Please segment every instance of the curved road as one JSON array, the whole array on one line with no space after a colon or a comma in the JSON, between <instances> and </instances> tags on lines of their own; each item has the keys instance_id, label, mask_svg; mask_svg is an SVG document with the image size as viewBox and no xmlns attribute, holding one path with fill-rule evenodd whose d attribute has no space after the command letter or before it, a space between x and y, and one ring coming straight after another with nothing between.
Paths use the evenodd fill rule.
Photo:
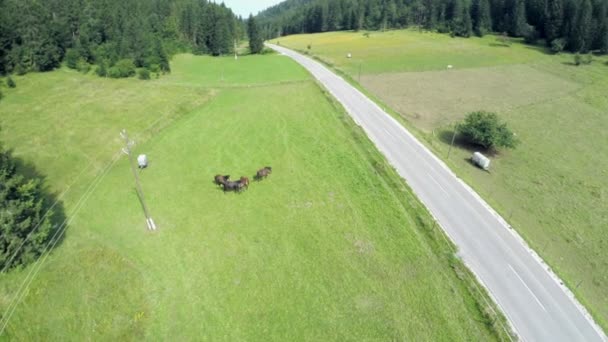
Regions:
<instances>
[{"instance_id":1,"label":"curved road","mask_svg":"<svg viewBox=\"0 0 608 342\"><path fill-rule=\"evenodd\" d=\"M506 315L519 337L526 341L606 341L606 335L593 322L587 313L542 261L508 225L502 218L498 215L473 191L452 173L445 165L394 119L359 91L321 64L305 56L279 46L267 44L272 48L290 57L303 66L332 93L411 187L437 220L444 230L459 248L459 255L485 286Z\"/></svg>"}]
</instances>

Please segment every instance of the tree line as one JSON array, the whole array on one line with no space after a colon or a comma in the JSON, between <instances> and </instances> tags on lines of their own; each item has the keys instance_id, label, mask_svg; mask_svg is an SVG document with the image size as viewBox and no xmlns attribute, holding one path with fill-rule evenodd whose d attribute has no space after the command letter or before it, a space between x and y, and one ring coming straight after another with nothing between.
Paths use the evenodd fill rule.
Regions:
<instances>
[{"instance_id":1,"label":"tree line","mask_svg":"<svg viewBox=\"0 0 608 342\"><path fill-rule=\"evenodd\" d=\"M199 54L221 55L234 52L235 40L242 40L246 32L245 22L224 5L203 0L0 0L0 75L11 73L23 74L29 71L47 71L56 68L65 60L70 67L77 68L98 64L98 73L104 76L112 70L118 77L121 72L132 73L134 68L146 68L155 71L169 72L169 56L175 52L190 51Z\"/></svg>"},{"instance_id":2,"label":"tree line","mask_svg":"<svg viewBox=\"0 0 608 342\"><path fill-rule=\"evenodd\" d=\"M564 49L574 52L600 51L608 54L608 0L288 0L262 12L257 16L266 39L284 35L303 33L312 33L343 30L382 30L415 26L463 37L482 36L491 32L503 33L513 37L524 37L527 43L534 43L543 40L554 50L558 52Z\"/></svg>"}]
</instances>

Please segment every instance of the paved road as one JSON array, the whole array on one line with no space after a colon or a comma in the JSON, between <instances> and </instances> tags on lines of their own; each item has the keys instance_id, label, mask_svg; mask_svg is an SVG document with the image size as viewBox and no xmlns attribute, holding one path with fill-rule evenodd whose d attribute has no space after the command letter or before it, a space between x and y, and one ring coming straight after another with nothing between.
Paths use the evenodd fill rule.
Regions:
<instances>
[{"instance_id":1,"label":"paved road","mask_svg":"<svg viewBox=\"0 0 608 342\"><path fill-rule=\"evenodd\" d=\"M520 338L526 341L607 341L606 336L592 321L570 293L527 246L520 237L508 227L507 223L490 208L481 198L462 182L435 156L430 152L396 121L360 92L321 64L307 57L287 49L269 44L270 47L290 57L303 66L332 93L407 182L459 248L459 254L467 265L488 289L495 300L503 310Z\"/></svg>"}]
</instances>

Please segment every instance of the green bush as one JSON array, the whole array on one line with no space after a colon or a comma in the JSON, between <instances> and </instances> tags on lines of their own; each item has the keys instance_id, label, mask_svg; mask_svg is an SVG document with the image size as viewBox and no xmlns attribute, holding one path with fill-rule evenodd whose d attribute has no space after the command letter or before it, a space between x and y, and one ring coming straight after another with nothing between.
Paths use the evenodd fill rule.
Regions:
<instances>
[{"instance_id":1,"label":"green bush","mask_svg":"<svg viewBox=\"0 0 608 342\"><path fill-rule=\"evenodd\" d=\"M465 137L470 142L474 144L479 145L487 149L492 149L498 147L515 148L518 143L515 134L510 131L505 123L501 122L495 113L480 111L476 111L468 114L463 122L457 125L457 131Z\"/></svg>"},{"instance_id":2,"label":"green bush","mask_svg":"<svg viewBox=\"0 0 608 342\"><path fill-rule=\"evenodd\" d=\"M122 59L109 69L107 73L109 77L114 78L125 78L134 76L136 72L136 68L133 59Z\"/></svg>"},{"instance_id":3,"label":"green bush","mask_svg":"<svg viewBox=\"0 0 608 342\"><path fill-rule=\"evenodd\" d=\"M1 90L0 91L0 99L1 101L4 96Z\"/></svg>"},{"instance_id":4,"label":"green bush","mask_svg":"<svg viewBox=\"0 0 608 342\"><path fill-rule=\"evenodd\" d=\"M68 68L73 69L77 69L78 67L79 62L81 58L80 54L77 49L69 49L66 51L65 58L66 64Z\"/></svg>"},{"instance_id":5,"label":"green bush","mask_svg":"<svg viewBox=\"0 0 608 342\"><path fill-rule=\"evenodd\" d=\"M25 75L27 72L27 68L26 68L21 64L17 64L14 69L15 73L20 76Z\"/></svg>"},{"instance_id":6,"label":"green bush","mask_svg":"<svg viewBox=\"0 0 608 342\"><path fill-rule=\"evenodd\" d=\"M140 80L149 80L150 78L150 73L148 69L143 68L138 70L138 76Z\"/></svg>"},{"instance_id":7,"label":"green bush","mask_svg":"<svg viewBox=\"0 0 608 342\"><path fill-rule=\"evenodd\" d=\"M551 45L551 49L555 54L559 54L560 53L564 50L566 43L566 42L564 39L560 38L553 40L550 45Z\"/></svg>"},{"instance_id":8,"label":"green bush","mask_svg":"<svg viewBox=\"0 0 608 342\"><path fill-rule=\"evenodd\" d=\"M11 88L16 88L16 84L14 80L10 76L8 77L6 82L8 87Z\"/></svg>"},{"instance_id":9,"label":"green bush","mask_svg":"<svg viewBox=\"0 0 608 342\"><path fill-rule=\"evenodd\" d=\"M108 73L105 62L101 62L99 66L97 67L95 72L98 76L102 77L106 77Z\"/></svg>"},{"instance_id":10,"label":"green bush","mask_svg":"<svg viewBox=\"0 0 608 342\"><path fill-rule=\"evenodd\" d=\"M536 44L537 42L540 38L540 34L537 29L533 26L528 24L527 23L524 29L524 39L525 43L530 44Z\"/></svg>"},{"instance_id":11,"label":"green bush","mask_svg":"<svg viewBox=\"0 0 608 342\"><path fill-rule=\"evenodd\" d=\"M160 65L158 64L151 64L149 67L149 71L153 73L159 73L161 69L160 70Z\"/></svg>"},{"instance_id":12,"label":"green bush","mask_svg":"<svg viewBox=\"0 0 608 342\"><path fill-rule=\"evenodd\" d=\"M76 69L80 72L86 74L90 71L91 67L89 63L87 63L85 59L81 58L80 58L77 64L77 65Z\"/></svg>"}]
</instances>

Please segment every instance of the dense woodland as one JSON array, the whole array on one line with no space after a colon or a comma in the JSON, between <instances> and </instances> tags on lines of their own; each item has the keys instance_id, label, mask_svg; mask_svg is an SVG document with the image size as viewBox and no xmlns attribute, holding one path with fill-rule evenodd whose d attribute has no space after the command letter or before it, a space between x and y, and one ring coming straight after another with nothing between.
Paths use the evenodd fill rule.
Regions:
<instances>
[{"instance_id":1,"label":"dense woodland","mask_svg":"<svg viewBox=\"0 0 608 342\"><path fill-rule=\"evenodd\" d=\"M195 53L218 55L233 52L235 39L242 39L245 33L245 23L223 4L217 4L202 0L0 0L0 75L10 73L22 74L31 71L47 71L56 68L65 59L69 67L88 70L91 64L96 64L98 75L115 77L130 76L136 68L147 68L153 71L169 71L168 55L178 51L191 51Z\"/></svg>"},{"instance_id":2,"label":"dense woodland","mask_svg":"<svg viewBox=\"0 0 608 342\"><path fill-rule=\"evenodd\" d=\"M556 53L564 49L575 52L601 51L608 54L608 0L287 0L260 13L258 17L266 38L299 33L310 33L343 30L381 30L414 26L464 37L475 35L481 36L490 32L502 33L515 37L525 37L527 43L546 42Z\"/></svg>"}]
</instances>

